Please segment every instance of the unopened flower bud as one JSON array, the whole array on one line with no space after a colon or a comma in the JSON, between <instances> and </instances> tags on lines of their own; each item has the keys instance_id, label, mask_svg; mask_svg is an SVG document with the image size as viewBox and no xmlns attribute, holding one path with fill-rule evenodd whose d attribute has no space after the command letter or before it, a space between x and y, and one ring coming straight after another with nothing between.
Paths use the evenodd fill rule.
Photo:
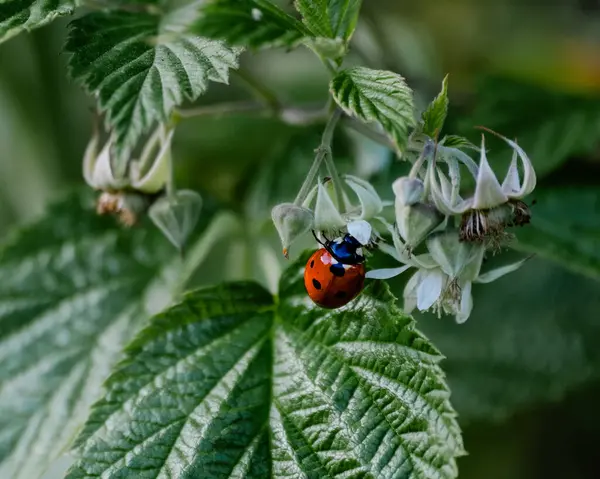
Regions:
<instances>
[{"instance_id":1,"label":"unopened flower bud","mask_svg":"<svg viewBox=\"0 0 600 479\"><path fill-rule=\"evenodd\" d=\"M164 196L156 201L150 208L148 214L153 222L176 248L182 250L193 231L198 221L202 205L202 198L197 192L190 190L180 190L174 193L172 197Z\"/></svg>"},{"instance_id":2,"label":"unopened flower bud","mask_svg":"<svg viewBox=\"0 0 600 479\"><path fill-rule=\"evenodd\" d=\"M434 206L422 203L417 203L410 206L403 205L398 202L396 204L396 223L399 234L406 244L409 249L413 249L419 245L427 236L430 233L443 222L444 217Z\"/></svg>"},{"instance_id":3,"label":"unopened flower bud","mask_svg":"<svg viewBox=\"0 0 600 479\"><path fill-rule=\"evenodd\" d=\"M276 206L272 209L271 217L276 228L282 243L283 251L284 256L288 257L288 251L290 246L297 238L306 233L313 227L314 219L313 214L309 209L289 203L284 203Z\"/></svg>"},{"instance_id":4,"label":"unopened flower bud","mask_svg":"<svg viewBox=\"0 0 600 479\"><path fill-rule=\"evenodd\" d=\"M330 181L325 184L319 182L317 189L317 197L314 212L314 229L321 231L337 231L345 228L346 222L332 199L333 192L333 182Z\"/></svg>"},{"instance_id":5,"label":"unopened flower bud","mask_svg":"<svg viewBox=\"0 0 600 479\"><path fill-rule=\"evenodd\" d=\"M392 188L396 197L396 201L403 205L410 206L422 201L424 190L424 185L423 181L417 178L404 177L400 177L392 184Z\"/></svg>"}]
</instances>

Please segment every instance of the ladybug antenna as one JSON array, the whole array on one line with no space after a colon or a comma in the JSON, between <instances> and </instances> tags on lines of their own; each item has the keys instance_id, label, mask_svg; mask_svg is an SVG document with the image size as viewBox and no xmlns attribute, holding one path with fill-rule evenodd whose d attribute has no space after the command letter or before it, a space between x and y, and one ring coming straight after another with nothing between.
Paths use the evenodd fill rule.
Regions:
<instances>
[{"instance_id":1,"label":"ladybug antenna","mask_svg":"<svg viewBox=\"0 0 600 479\"><path fill-rule=\"evenodd\" d=\"M318 243L324 247L326 247L326 243L325 245L318 237L314 230L312 230L312 233L315 239Z\"/></svg>"}]
</instances>

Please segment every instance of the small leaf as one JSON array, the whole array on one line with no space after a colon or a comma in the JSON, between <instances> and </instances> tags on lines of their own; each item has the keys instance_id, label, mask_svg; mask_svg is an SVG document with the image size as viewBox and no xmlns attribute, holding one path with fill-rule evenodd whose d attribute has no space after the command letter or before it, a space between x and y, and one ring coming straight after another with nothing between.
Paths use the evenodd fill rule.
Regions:
<instances>
[{"instance_id":1,"label":"small leaf","mask_svg":"<svg viewBox=\"0 0 600 479\"><path fill-rule=\"evenodd\" d=\"M104 13L98 12L89 14L72 22L65 50L72 54L69 64L71 76L83 84L88 91L96 96L100 110L106 112L106 123L115 133L115 147L118 153L113 160L113 170L116 177L123 177L127 168L130 153L141 135L147 133L155 122L167 122L173 109L186 100L194 100L207 90L209 81L228 83L229 68L236 68L238 51L232 49L222 42L177 32L178 26L163 20L162 16L140 12L134 13L113 11Z\"/></svg>"},{"instance_id":2,"label":"small leaf","mask_svg":"<svg viewBox=\"0 0 600 479\"><path fill-rule=\"evenodd\" d=\"M107 382L107 396L97 404L78 441L80 457L68 474L68 479L121 476L186 478L241 477L258 479L291 477L420 478L456 478L457 472L455 458L463 453L460 432L439 363L441 356L414 327L414 321L399 311L384 283L374 282L349 306L335 312L319 309L308 300L302 280L306 254L283 275L278 304L262 287L251 283L236 283L201 289L187 295L184 301L152 319L150 325L127 347L126 358Z\"/></svg>"},{"instance_id":3,"label":"small leaf","mask_svg":"<svg viewBox=\"0 0 600 479\"><path fill-rule=\"evenodd\" d=\"M423 127L423 133L435 139L442 129L447 115L449 102L447 93L448 81L448 75L443 80L441 92L438 95L429 105L422 115Z\"/></svg>"},{"instance_id":4,"label":"small leaf","mask_svg":"<svg viewBox=\"0 0 600 479\"><path fill-rule=\"evenodd\" d=\"M205 37L226 40L229 44L255 48L278 47L286 47L295 45L305 36L310 34L303 24L279 8L268 0L215 0L207 3L201 10L199 20L190 28L194 32Z\"/></svg>"},{"instance_id":5,"label":"small leaf","mask_svg":"<svg viewBox=\"0 0 600 479\"><path fill-rule=\"evenodd\" d=\"M296 0L295 3L296 8L302 15L305 24L313 34L313 36L329 38L340 38L346 42L350 39L356 27L361 6L362 0Z\"/></svg>"},{"instance_id":6,"label":"small leaf","mask_svg":"<svg viewBox=\"0 0 600 479\"><path fill-rule=\"evenodd\" d=\"M151 287L160 283L158 274L172 257L172 252L154 228L136 228L127 232L117 228L115 221L94 215L91 197L74 195L50 210L44 219L12 235L0 250L0 391L0 477L14 479L37 479L59 453L65 450L87 416L89 406L99 396L102 383L119 357L122 346L129 341L149 313L144 297ZM153 299L161 309L171 300L169 291L162 287L163 294L153 294Z\"/></svg>"},{"instance_id":7,"label":"small leaf","mask_svg":"<svg viewBox=\"0 0 600 479\"><path fill-rule=\"evenodd\" d=\"M407 141L409 128L415 124L413 99L412 92L400 75L388 71L374 70L362 67L355 67L340 72L332 80L330 84L330 90L339 106L348 114L353 115L366 122L378 121L394 141L398 147L402 147Z\"/></svg>"},{"instance_id":8,"label":"small leaf","mask_svg":"<svg viewBox=\"0 0 600 479\"><path fill-rule=\"evenodd\" d=\"M59 17L72 14L74 9L75 3L71 0L8 0L4 1L0 1L0 43L24 31L28 32L34 29L45 25Z\"/></svg>"},{"instance_id":9,"label":"small leaf","mask_svg":"<svg viewBox=\"0 0 600 479\"><path fill-rule=\"evenodd\" d=\"M466 138L456 135L445 135L441 142L444 147L452 148L465 149L469 149L477 151L480 151L480 148Z\"/></svg>"}]
</instances>

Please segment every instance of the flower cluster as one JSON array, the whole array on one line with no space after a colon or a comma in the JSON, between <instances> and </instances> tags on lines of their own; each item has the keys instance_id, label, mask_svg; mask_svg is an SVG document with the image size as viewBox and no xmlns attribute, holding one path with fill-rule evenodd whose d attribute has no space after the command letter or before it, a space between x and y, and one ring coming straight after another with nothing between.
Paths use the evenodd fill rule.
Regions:
<instances>
[{"instance_id":1,"label":"flower cluster","mask_svg":"<svg viewBox=\"0 0 600 479\"><path fill-rule=\"evenodd\" d=\"M174 130L163 125L159 126L143 145L140 158L128 160L127 176L123 178L116 177L112 169L114 137L110 137L101 149L99 132L95 131L86 149L83 162L83 174L87 184L94 189L100 191L96 206L97 213L101 215L110 214L116 215L122 224L130 227L138 223L141 215L147 213L150 218L173 245L180 249L184 247L198 221L202 204L202 198L197 192L189 190L175 190L173 186L171 144Z\"/></svg>"},{"instance_id":2,"label":"flower cluster","mask_svg":"<svg viewBox=\"0 0 600 479\"><path fill-rule=\"evenodd\" d=\"M383 281L411 269L415 270L404 289L404 310L409 313L415 308L454 316L459 324L467 320L473 307L472 283L488 283L519 268L525 260L483 273L482 266L487 251L497 252L511 237L506 228L527 224L530 219L529 207L522 200L535 189L536 177L530 160L516 142L497 134L513 150L512 162L501 184L488 163L484 137L480 148L473 148L480 156L478 164L463 150L429 140L425 142L409 174L396 180L392 186L395 197L394 203L386 205L369 182L353 176L338 177L337 183L330 178L321 181L295 202L278 205L272 210L272 218L279 233L286 257L290 246L296 239L312 230L326 238L351 233L363 246L373 246L376 241L381 251L388 254L399 264L395 267L368 271L366 277ZM464 187L461 175L468 172L475 184L473 196L465 197L462 191ZM392 245L381 241L375 224L392 237ZM393 206L395 219L393 224L384 219L386 206Z\"/></svg>"},{"instance_id":3,"label":"flower cluster","mask_svg":"<svg viewBox=\"0 0 600 479\"><path fill-rule=\"evenodd\" d=\"M497 251L511 239L511 235L505 230L509 227L526 225L530 220L530 211L523 199L535 189L536 175L528 155L514 142L498 134L513 151L513 157L504 180L501 184L488 163L484 136L481 143L479 165L461 150L440 144L434 148L431 143L425 145L423 153L408 176L399 179L394 183L396 223L386 225L393 239L394 248L382 244L381 248L402 265L395 268L369 271L366 276L376 279L389 279L411 268L417 269L404 289L404 310L410 313L415 307L421 311L432 310L440 314L453 315L458 323L467 321L473 306L471 290L473 283L488 283L519 268L525 260L484 273L480 272L487 250ZM476 182L473 196L465 198L461 197L461 166L465 168Z\"/></svg>"}]
</instances>

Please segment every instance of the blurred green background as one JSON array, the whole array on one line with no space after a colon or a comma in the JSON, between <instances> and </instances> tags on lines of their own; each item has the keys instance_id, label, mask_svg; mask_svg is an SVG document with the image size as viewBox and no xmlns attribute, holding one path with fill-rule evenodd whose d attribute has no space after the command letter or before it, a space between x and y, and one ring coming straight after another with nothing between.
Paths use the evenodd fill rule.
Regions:
<instances>
[{"instance_id":1,"label":"blurred green background","mask_svg":"<svg viewBox=\"0 0 600 479\"><path fill-rule=\"evenodd\" d=\"M520 271L490 285L475 288L475 312L466 324L458 327L450 318L419 317L419 325L448 358L444 364L453 392L453 403L459 412L469 456L460 460L461 478L512 479L562 478L581 479L600 477L600 465L595 458L600 430L600 165L600 3L593 0L497 0L493 3L470 0L367 0L348 62L399 71L416 91L416 102L421 108L438 92L443 75L450 73L451 111L445 133L462 134L477 142L476 125L484 125L518 139L534 161L540 179L531 234L542 246L546 234L560 239L563 247L579 255L570 268L542 258L547 255L565 259L565 255L550 251L529 261ZM41 214L48 203L69 189L81 185L81 158L91 130L93 103L66 76L66 58L61 52L67 21L62 20L29 35L21 35L0 47L0 234ZM322 127L290 127L263 115L244 114L185 120L175 136L178 186L198 189L209 203L244 214L256 233L278 249L276 236L268 222L270 206L293 197L308 168ZM315 104L327 99L327 74L311 52L300 50L290 53L274 51L243 55L243 64L291 105ZM391 198L390 183L403 169L386 149L344 131L336 136L334 152L342 170L368 176L386 197ZM230 87L215 85L198 104L213 104L251 98L235 76ZM215 282L223 277L221 255L232 253L218 249L199 274L198 282ZM505 157L493 155L494 167L503 168ZM403 278L392 285L401 297ZM517 252L489 261L503 263ZM248 275L242 271L228 273L228 277Z\"/></svg>"}]
</instances>

